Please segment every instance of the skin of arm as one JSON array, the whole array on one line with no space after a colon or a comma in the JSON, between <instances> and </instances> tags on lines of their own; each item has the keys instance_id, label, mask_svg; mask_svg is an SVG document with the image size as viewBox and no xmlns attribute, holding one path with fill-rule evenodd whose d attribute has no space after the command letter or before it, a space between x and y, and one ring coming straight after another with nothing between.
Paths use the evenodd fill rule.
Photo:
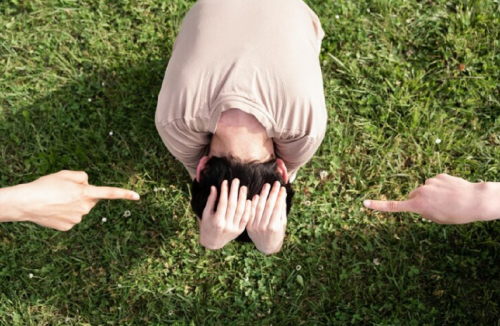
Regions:
<instances>
[{"instance_id":1,"label":"skin of arm","mask_svg":"<svg viewBox=\"0 0 500 326\"><path fill-rule=\"evenodd\" d=\"M411 212L419 214L423 217L440 224L464 224L479 221L488 221L500 218L500 183L491 182L473 183L467 181L461 178L455 177L445 174L440 174L435 177L427 180L424 185L410 192L408 200L402 201L387 201L365 200L364 205L368 208L381 211L390 212Z\"/></svg>"},{"instance_id":2,"label":"skin of arm","mask_svg":"<svg viewBox=\"0 0 500 326\"><path fill-rule=\"evenodd\" d=\"M88 177L86 173L81 171L62 171L39 178L33 182L0 189L0 222L14 222L29 221L47 227L62 231L66 231L81 222L83 216L89 213L100 199L118 199L139 200L139 195L132 191L124 189L111 187L97 187L88 184Z\"/></svg>"}]
</instances>

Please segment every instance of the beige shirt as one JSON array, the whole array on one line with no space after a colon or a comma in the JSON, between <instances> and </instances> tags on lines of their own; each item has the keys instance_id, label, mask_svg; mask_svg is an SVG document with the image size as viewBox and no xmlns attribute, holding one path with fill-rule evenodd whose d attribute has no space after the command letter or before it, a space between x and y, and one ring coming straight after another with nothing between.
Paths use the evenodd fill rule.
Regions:
<instances>
[{"instance_id":1,"label":"beige shirt","mask_svg":"<svg viewBox=\"0 0 500 326\"><path fill-rule=\"evenodd\" d=\"M158 131L169 151L182 162L191 175L196 175L196 168L201 158L208 153L211 137L215 133L222 111L236 108L254 116L265 127L268 137L273 139L276 156L285 162L289 175L294 173L311 158L318 148L324 137L327 119L322 78L318 57L320 44L324 34L318 18L302 0L198 0L185 17L170 59L159 96L155 120Z\"/></svg>"}]
</instances>

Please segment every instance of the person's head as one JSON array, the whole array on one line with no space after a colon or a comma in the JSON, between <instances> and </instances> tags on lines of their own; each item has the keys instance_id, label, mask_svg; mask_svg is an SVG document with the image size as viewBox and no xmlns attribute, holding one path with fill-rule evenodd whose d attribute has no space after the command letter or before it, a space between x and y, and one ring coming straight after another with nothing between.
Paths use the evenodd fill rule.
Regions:
<instances>
[{"instance_id":1,"label":"person's head","mask_svg":"<svg viewBox=\"0 0 500 326\"><path fill-rule=\"evenodd\" d=\"M197 217L201 219L210 193L211 186L217 187L217 195L216 206L218 202L222 183L226 179L231 186L232 179L238 178L240 182L240 186L247 186L247 199L251 200L255 195L260 194L263 186L267 183L272 186L277 180L286 188L287 194L286 200L287 216L291 208L294 192L289 182L286 167L281 159L272 159L266 162L242 162L236 158L232 157L218 157L214 156L210 157L204 156L199 164L196 177L193 181L191 191L192 195L191 206ZM241 241L250 241L246 229L236 240Z\"/></svg>"}]
</instances>

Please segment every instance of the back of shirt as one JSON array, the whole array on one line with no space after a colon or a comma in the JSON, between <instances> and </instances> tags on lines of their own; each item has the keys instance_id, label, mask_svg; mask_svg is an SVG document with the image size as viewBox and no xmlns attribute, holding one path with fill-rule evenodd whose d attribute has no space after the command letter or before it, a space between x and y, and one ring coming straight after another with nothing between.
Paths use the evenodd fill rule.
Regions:
<instances>
[{"instance_id":1,"label":"back of shirt","mask_svg":"<svg viewBox=\"0 0 500 326\"><path fill-rule=\"evenodd\" d=\"M158 101L156 123L159 133L170 152L183 163L191 175L195 175L197 165L202 156L207 154L211 136L215 132L221 113L228 109L237 108L256 117L266 130L268 137L273 138L276 156L284 160L290 175L308 161L320 145L325 133L327 117L325 105L321 72L318 57L318 45L324 35L317 17L306 4L299 0L199 0L187 14L175 43L173 53L168 65Z\"/></svg>"}]
</instances>

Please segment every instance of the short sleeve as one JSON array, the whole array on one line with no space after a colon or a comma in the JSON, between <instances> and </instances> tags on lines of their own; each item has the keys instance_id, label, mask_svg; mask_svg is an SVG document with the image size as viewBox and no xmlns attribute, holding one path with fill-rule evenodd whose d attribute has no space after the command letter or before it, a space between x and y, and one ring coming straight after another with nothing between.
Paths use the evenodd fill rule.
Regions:
<instances>
[{"instance_id":1,"label":"short sleeve","mask_svg":"<svg viewBox=\"0 0 500 326\"><path fill-rule=\"evenodd\" d=\"M308 162L318 149L324 137L314 138L306 135L299 138L286 140L280 139L275 139L275 148L276 156L284 161L289 175L296 173L299 169L301 167Z\"/></svg>"},{"instance_id":2,"label":"short sleeve","mask_svg":"<svg viewBox=\"0 0 500 326\"><path fill-rule=\"evenodd\" d=\"M210 133L206 132L196 132L189 129L186 125L183 119L178 119L166 124L162 123L162 121L156 120L156 127L165 145L172 155L183 163L190 175L196 175L197 166L202 157L207 154L210 141Z\"/></svg>"}]
</instances>

